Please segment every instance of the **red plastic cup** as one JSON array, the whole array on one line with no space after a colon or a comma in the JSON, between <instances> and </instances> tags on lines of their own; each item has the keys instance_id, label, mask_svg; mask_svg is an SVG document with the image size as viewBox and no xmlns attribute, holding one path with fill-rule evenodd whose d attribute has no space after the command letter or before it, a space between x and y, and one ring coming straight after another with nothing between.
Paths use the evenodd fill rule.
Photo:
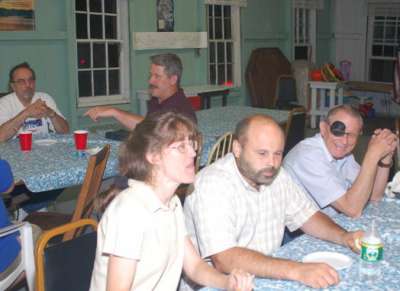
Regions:
<instances>
[{"instance_id":1,"label":"red plastic cup","mask_svg":"<svg viewBox=\"0 0 400 291\"><path fill-rule=\"evenodd\" d=\"M32 145L32 132L28 131L24 131L19 134L19 139L21 151L28 152L26 151L31 151Z\"/></svg>"},{"instance_id":2,"label":"red plastic cup","mask_svg":"<svg viewBox=\"0 0 400 291\"><path fill-rule=\"evenodd\" d=\"M74 134L75 146L77 150L85 150L87 146L88 131L84 130L77 130L73 132L75 133Z\"/></svg>"}]
</instances>

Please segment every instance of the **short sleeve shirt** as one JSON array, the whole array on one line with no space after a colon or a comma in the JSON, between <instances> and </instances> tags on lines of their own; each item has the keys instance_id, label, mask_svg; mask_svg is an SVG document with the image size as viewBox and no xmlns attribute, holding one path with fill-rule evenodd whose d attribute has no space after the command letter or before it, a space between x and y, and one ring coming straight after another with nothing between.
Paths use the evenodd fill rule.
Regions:
<instances>
[{"instance_id":1,"label":"short sleeve shirt","mask_svg":"<svg viewBox=\"0 0 400 291\"><path fill-rule=\"evenodd\" d=\"M131 290L176 290L183 266L184 240L186 234L182 209L179 199L174 195L168 206L163 205L153 191L147 184L133 180L128 180L129 187L116 196L108 207L101 220L98 229L98 238L96 256L90 290L106 290L109 255L113 255L137 261L136 272Z\"/></svg>"},{"instance_id":2,"label":"short sleeve shirt","mask_svg":"<svg viewBox=\"0 0 400 291\"><path fill-rule=\"evenodd\" d=\"M197 123L196 115L194 110L184 93L182 89L179 89L175 94L167 99L160 103L157 97L152 97L148 102L148 114L159 111L167 111L171 110L176 112L181 113L193 120L193 122Z\"/></svg>"},{"instance_id":3,"label":"short sleeve shirt","mask_svg":"<svg viewBox=\"0 0 400 291\"><path fill-rule=\"evenodd\" d=\"M192 240L199 250L202 257L205 258L233 247L243 247L257 251L267 255L272 253L280 247L282 241L285 225L292 231L302 226L317 210L313 203L282 168L272 184L260 187L259 191L250 186L245 180L238 170L234 156L230 153L210 166L202 170L196 178L194 192L186 199L184 207L187 228Z\"/></svg>"},{"instance_id":4,"label":"short sleeve shirt","mask_svg":"<svg viewBox=\"0 0 400 291\"><path fill-rule=\"evenodd\" d=\"M294 179L316 202L322 209L327 208L329 215L335 213L332 207L326 208L332 203L341 197L350 188L360 172L360 166L355 160L353 155L349 155L341 159L334 159L328 150L320 134L318 134L313 137L305 139L294 147L286 156L283 163L284 167Z\"/></svg>"},{"instance_id":5,"label":"short sleeve shirt","mask_svg":"<svg viewBox=\"0 0 400 291\"><path fill-rule=\"evenodd\" d=\"M0 98L0 125L8 121L13 118L26 108L19 100L15 93L11 93L7 95ZM23 126L18 131L15 136L20 132L25 130L32 131L33 134L40 133L46 134L50 132L54 132L55 130L54 126L50 118L27 118L24 122ZM45 93L36 91L32 99L32 103L40 99L46 102L47 106L49 107L62 117L63 116L57 107L56 104L51 96Z\"/></svg>"}]
</instances>

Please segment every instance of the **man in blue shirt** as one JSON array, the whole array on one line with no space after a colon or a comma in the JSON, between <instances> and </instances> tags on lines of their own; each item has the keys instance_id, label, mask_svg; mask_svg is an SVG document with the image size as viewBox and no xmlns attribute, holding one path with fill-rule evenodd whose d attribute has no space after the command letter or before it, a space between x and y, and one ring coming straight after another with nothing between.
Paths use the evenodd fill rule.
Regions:
<instances>
[{"instance_id":1,"label":"man in blue shirt","mask_svg":"<svg viewBox=\"0 0 400 291\"><path fill-rule=\"evenodd\" d=\"M388 178L394 152L398 143L397 136L388 129L377 129L370 140L361 165L356 162L352 154L362 130L363 121L358 111L347 105L341 105L331 109L328 113L326 120L320 121L320 133L297 144L287 155L284 160L284 167L291 175L309 194L313 198L320 208L332 215L337 211L351 217L360 217L363 209L369 200L381 200Z\"/></svg>"},{"instance_id":2,"label":"man in blue shirt","mask_svg":"<svg viewBox=\"0 0 400 291\"><path fill-rule=\"evenodd\" d=\"M0 238L0 279L4 273L5 274L7 270L16 259L20 252L21 247L17 239L19 233L15 233L10 235ZM5 193L11 191L14 185L13 182L13 178L10 166L5 160L0 160L0 193ZM6 227L11 224L9 218L8 213L1 198L0 205L0 228Z\"/></svg>"}]
</instances>

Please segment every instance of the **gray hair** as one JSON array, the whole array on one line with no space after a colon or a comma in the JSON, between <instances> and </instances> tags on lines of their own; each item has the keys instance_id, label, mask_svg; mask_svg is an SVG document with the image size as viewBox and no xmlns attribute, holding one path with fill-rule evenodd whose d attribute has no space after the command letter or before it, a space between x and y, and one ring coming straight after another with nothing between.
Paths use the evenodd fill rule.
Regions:
<instances>
[{"instance_id":1,"label":"gray hair","mask_svg":"<svg viewBox=\"0 0 400 291\"><path fill-rule=\"evenodd\" d=\"M325 119L326 121L330 122L333 116L337 113L341 111L345 112L346 113L352 117L358 119L361 125L362 128L363 124L363 119L361 115L357 109L349 105L345 104L341 105L339 105L334 107L330 109Z\"/></svg>"},{"instance_id":2,"label":"gray hair","mask_svg":"<svg viewBox=\"0 0 400 291\"><path fill-rule=\"evenodd\" d=\"M172 77L174 75L178 76L177 77L177 85L179 88L183 69L182 63L179 57L175 54L169 53L165 53L167 54L163 54L155 55L150 57L151 61L152 64L164 67L164 69L168 77Z\"/></svg>"}]
</instances>

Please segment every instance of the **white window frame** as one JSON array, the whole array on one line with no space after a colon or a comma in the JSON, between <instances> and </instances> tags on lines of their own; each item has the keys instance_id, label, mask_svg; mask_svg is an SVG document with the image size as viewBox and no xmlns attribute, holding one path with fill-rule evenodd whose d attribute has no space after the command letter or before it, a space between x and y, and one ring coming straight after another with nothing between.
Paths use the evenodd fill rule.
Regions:
<instances>
[{"instance_id":1,"label":"white window frame","mask_svg":"<svg viewBox=\"0 0 400 291\"><path fill-rule=\"evenodd\" d=\"M223 39L218 39L210 40L209 35L208 36L209 48L211 43L217 42L232 43L232 60L233 64L232 68L233 86L237 87L241 86L241 59L240 36L240 5L234 3L230 3L227 1L220 3L218 1L214 1L216 3L212 3L213 1L205 1L206 5L206 16L207 34L208 32L208 25L209 15L208 13L209 5L231 6L231 39L227 40ZM214 85L219 85L211 83L210 76L210 57L208 52L207 61L207 65L208 83ZM225 80L227 80L227 65L228 63L226 59L227 55L225 51L225 58L224 62L225 66ZM215 73L218 77L218 72L217 65L215 65ZM215 52L215 59L217 60L217 52ZM215 23L213 20L213 25ZM214 63L217 64L217 61Z\"/></svg>"},{"instance_id":2,"label":"white window frame","mask_svg":"<svg viewBox=\"0 0 400 291\"><path fill-rule=\"evenodd\" d=\"M391 83L389 82L385 82L370 80L371 60L375 59L382 60L391 60L394 62L396 58L396 54L394 53L393 57L385 56L373 56L373 45L377 44L382 46L387 45L394 45L395 43L390 42L386 42L385 37L385 32L383 32L383 38L379 41L374 41L374 25L376 21L375 17L377 16L384 17L384 31L387 17L396 17L396 23L400 24L400 5L396 5L393 3L388 4L383 3L383 4L370 5L369 8L368 18L367 41L366 69L365 76L365 80L372 82L381 83ZM400 45L400 37L397 41L397 44ZM399 35L396 29L395 36ZM396 28L400 30L400 25Z\"/></svg>"},{"instance_id":3,"label":"white window frame","mask_svg":"<svg viewBox=\"0 0 400 291\"><path fill-rule=\"evenodd\" d=\"M294 33L293 40L293 50L292 54L293 56L293 60L295 60L295 51L297 47L307 47L307 60L315 63L316 59L316 8L305 7L297 6L295 1L294 3L293 8L293 29ZM299 18L301 13L303 13L303 17ZM300 20L303 20L303 22L300 26Z\"/></svg>"},{"instance_id":4,"label":"white window frame","mask_svg":"<svg viewBox=\"0 0 400 291\"><path fill-rule=\"evenodd\" d=\"M77 92L77 103L78 107L84 107L100 105L130 103L130 93L129 82L130 78L129 61L129 30L128 7L128 0L117 0L117 9L118 21L117 26L118 34L118 38L109 40L101 39L91 39L89 27L90 21L87 22L88 26L88 39L76 39L76 53L78 43L99 43L113 43L118 42L121 44L120 61L120 94L118 95L79 97L79 88ZM79 69L76 64L76 80L77 88L79 85L78 72L87 70L94 71L97 70L93 68L85 69ZM90 14L108 15L105 12L97 13L90 12ZM92 91L94 86L93 73L92 75L91 81L92 83ZM106 52L106 67L108 63L107 49ZM74 10L74 18L77 13L82 13L79 11ZM103 33L105 30L105 23L103 20ZM89 7L89 0L87 0L87 7ZM91 64L93 64L93 60L91 60ZM90 58L93 58L92 53Z\"/></svg>"}]
</instances>

